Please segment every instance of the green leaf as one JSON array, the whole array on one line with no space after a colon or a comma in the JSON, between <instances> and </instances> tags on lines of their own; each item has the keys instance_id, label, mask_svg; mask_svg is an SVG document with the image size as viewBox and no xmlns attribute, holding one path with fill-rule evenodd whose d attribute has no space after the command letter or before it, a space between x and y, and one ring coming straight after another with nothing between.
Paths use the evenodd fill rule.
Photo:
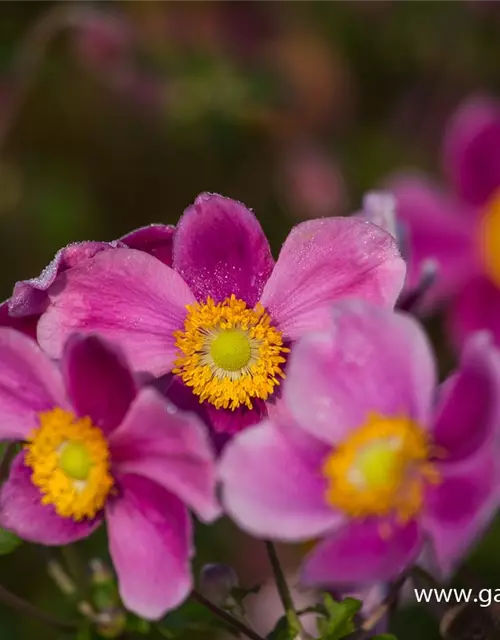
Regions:
<instances>
[{"instance_id":1,"label":"green leaf","mask_svg":"<svg viewBox=\"0 0 500 640\"><path fill-rule=\"evenodd\" d=\"M0 529L0 555L5 555L9 554L19 547L23 541L14 534L4 529Z\"/></svg>"},{"instance_id":2,"label":"green leaf","mask_svg":"<svg viewBox=\"0 0 500 640\"><path fill-rule=\"evenodd\" d=\"M296 637L296 633L291 629L286 616L282 616L277 622L275 626L271 632L266 636L266 640L292 640Z\"/></svg>"},{"instance_id":3,"label":"green leaf","mask_svg":"<svg viewBox=\"0 0 500 640\"><path fill-rule=\"evenodd\" d=\"M337 602L328 594L324 594L324 605L327 617L324 619L318 619L318 631L320 632L322 640L340 640L355 631L356 627L354 618L362 606L361 602L352 598L347 598L341 602Z\"/></svg>"},{"instance_id":4,"label":"green leaf","mask_svg":"<svg viewBox=\"0 0 500 640\"><path fill-rule=\"evenodd\" d=\"M161 635L170 640L184 635L188 631L193 632L203 632L223 629L227 632L234 633L234 629L219 618L208 609L199 603L192 600L189 600L176 610L167 615L164 619L157 624L156 628Z\"/></svg>"},{"instance_id":5,"label":"green leaf","mask_svg":"<svg viewBox=\"0 0 500 640\"><path fill-rule=\"evenodd\" d=\"M396 636L395 636L391 634L382 634L374 637L372 640L397 640Z\"/></svg>"}]
</instances>

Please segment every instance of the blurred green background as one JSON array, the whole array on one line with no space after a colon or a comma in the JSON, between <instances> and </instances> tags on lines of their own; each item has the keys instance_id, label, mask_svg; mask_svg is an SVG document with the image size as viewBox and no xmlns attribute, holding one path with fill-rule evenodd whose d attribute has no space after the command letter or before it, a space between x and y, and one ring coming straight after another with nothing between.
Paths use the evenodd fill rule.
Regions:
<instances>
[{"instance_id":1,"label":"blurred green background","mask_svg":"<svg viewBox=\"0 0 500 640\"><path fill-rule=\"evenodd\" d=\"M0 7L0 286L5 299L16 280L37 275L64 243L85 239L114 240L133 228L153 222L173 223L201 190L215 191L242 201L256 212L276 251L293 224L309 217L345 214L359 208L363 192L380 186L389 172L414 166L439 174L439 146L444 123L461 100L476 92L500 92L500 3L492 1L416 2L383 0L370 2L52 2L1 2ZM47 610L70 616L72 610L45 575L47 555L40 549L24 546L0 560L0 582ZM200 532L201 560L231 560L247 583L264 578L268 569L259 544L251 544L224 523L214 529ZM56 640L59 634L27 618L13 615L0 603L0 640ZM485 587L500 588L499 534L492 532L468 564ZM398 615L395 629L402 640L436 637L435 624L428 616L409 612ZM85 557L103 552L103 535L81 545Z\"/></svg>"}]
</instances>

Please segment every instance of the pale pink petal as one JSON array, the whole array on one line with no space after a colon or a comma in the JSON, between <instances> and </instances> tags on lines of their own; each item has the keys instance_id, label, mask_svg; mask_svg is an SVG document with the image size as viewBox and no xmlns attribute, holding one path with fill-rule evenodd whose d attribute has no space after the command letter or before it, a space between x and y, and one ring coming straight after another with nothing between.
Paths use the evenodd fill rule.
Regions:
<instances>
[{"instance_id":1,"label":"pale pink petal","mask_svg":"<svg viewBox=\"0 0 500 640\"><path fill-rule=\"evenodd\" d=\"M272 270L274 264L268 242L257 219L252 212L239 202L214 194L205 193L198 196L194 204L186 210L178 223L174 241L174 267L183 277L199 300L204 302L209 296L218 302L234 294L238 298L243 299L250 306L254 306L258 300L264 285Z\"/></svg>"},{"instance_id":2,"label":"pale pink petal","mask_svg":"<svg viewBox=\"0 0 500 640\"><path fill-rule=\"evenodd\" d=\"M24 440L32 429L39 425L39 413L60 406L67 406L62 379L56 367L42 352L34 340L11 328L1 328L0 329L0 440L11 439Z\"/></svg>"},{"instance_id":3,"label":"pale pink petal","mask_svg":"<svg viewBox=\"0 0 500 640\"><path fill-rule=\"evenodd\" d=\"M114 431L110 438L112 456L119 474L131 473L144 476L154 481L177 496L191 508L205 521L212 521L220 515L221 510L215 496L216 475L214 455L206 428L196 415L179 410L169 401L152 388L146 388L140 392L121 426Z\"/></svg>"},{"instance_id":4,"label":"pale pink petal","mask_svg":"<svg viewBox=\"0 0 500 640\"><path fill-rule=\"evenodd\" d=\"M424 331L410 315L394 312L357 300L345 300L332 306L329 333L310 334L294 345L287 368L287 379L284 388L284 399L301 427L325 442L337 443L346 437L352 429L364 424L373 413L389 417L407 416L424 426L429 423L436 381L436 368L431 348Z\"/></svg>"},{"instance_id":5,"label":"pale pink petal","mask_svg":"<svg viewBox=\"0 0 500 640\"><path fill-rule=\"evenodd\" d=\"M484 205L500 186L500 106L498 102L488 98L476 96L460 106L449 123L444 139L443 158L445 169L457 192L463 199L476 206Z\"/></svg>"},{"instance_id":6,"label":"pale pink petal","mask_svg":"<svg viewBox=\"0 0 500 640\"><path fill-rule=\"evenodd\" d=\"M410 566L418 556L422 545L422 537L418 524L414 520L403 526L395 522L388 523L376 518L371 519L353 520L315 547L306 559L302 570L302 582L308 586L339 587L386 582L398 577L404 569ZM387 534L387 524L391 529L391 534Z\"/></svg>"},{"instance_id":7,"label":"pale pink petal","mask_svg":"<svg viewBox=\"0 0 500 640\"><path fill-rule=\"evenodd\" d=\"M64 518L58 515L52 505L42 505L41 500L42 496L39 489L31 481L32 470L24 464L24 452L20 452L11 464L9 477L2 486L0 490L0 527L11 531L24 540L45 545L64 545L89 536L99 525L102 520L102 514L91 520L75 521L71 518Z\"/></svg>"},{"instance_id":8,"label":"pale pink petal","mask_svg":"<svg viewBox=\"0 0 500 640\"><path fill-rule=\"evenodd\" d=\"M193 554L191 524L186 509L180 500L150 480L139 476L127 475L120 479L120 496L107 505L106 514L110 552L118 577L119 592L126 608L144 618L154 620L160 619L166 612L179 606L188 596L192 587L190 560Z\"/></svg>"},{"instance_id":9,"label":"pale pink petal","mask_svg":"<svg viewBox=\"0 0 500 640\"><path fill-rule=\"evenodd\" d=\"M220 464L220 475L222 483L222 501L227 512L242 529L256 536L292 541L307 540L318 536L339 526L344 520L344 516L328 505L325 496L327 484L321 473L321 464L329 450L323 446L320 456L316 450L311 454L306 448L306 441L289 440L285 430L267 421L239 433L225 447Z\"/></svg>"},{"instance_id":10,"label":"pale pink petal","mask_svg":"<svg viewBox=\"0 0 500 640\"><path fill-rule=\"evenodd\" d=\"M177 273L152 256L136 250L119 248L114 250L100 253L90 260L66 272L59 277L49 291L51 304L38 323L38 341L51 357L60 357L65 340L73 332L97 332L119 345L134 368L160 375L169 372L176 355L173 333L182 327L186 313L186 306L194 301L194 297L185 283Z\"/></svg>"},{"instance_id":11,"label":"pale pink petal","mask_svg":"<svg viewBox=\"0 0 500 640\"><path fill-rule=\"evenodd\" d=\"M287 339L296 339L307 331L322 329L328 321L331 302L344 297L359 297L382 306L393 307L403 285L405 274L405 264L399 254L396 243L388 233L370 222L357 218L330 218L303 222L292 229L280 252L279 258L262 294L261 301L278 327Z\"/></svg>"},{"instance_id":12,"label":"pale pink petal","mask_svg":"<svg viewBox=\"0 0 500 640\"><path fill-rule=\"evenodd\" d=\"M65 344L61 365L65 380L67 391L73 407L80 416L89 416L94 424L106 433L110 432L122 422L137 391L136 382L121 352L112 344L95 335L72 334Z\"/></svg>"}]
</instances>

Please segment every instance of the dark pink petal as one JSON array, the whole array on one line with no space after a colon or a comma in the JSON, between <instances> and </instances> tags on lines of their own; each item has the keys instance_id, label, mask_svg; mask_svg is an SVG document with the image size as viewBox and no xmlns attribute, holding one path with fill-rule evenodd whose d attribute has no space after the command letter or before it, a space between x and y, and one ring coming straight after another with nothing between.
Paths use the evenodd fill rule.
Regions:
<instances>
[{"instance_id":1,"label":"dark pink petal","mask_svg":"<svg viewBox=\"0 0 500 640\"><path fill-rule=\"evenodd\" d=\"M429 262L435 263L438 269L438 275L432 289L433 297L438 298L446 297L456 292L478 267L475 256L475 222L473 214L467 206L454 200L425 178L416 176L401 176L393 179L390 184L390 189L396 199L398 220L405 225L409 264L408 268L407 289L413 289L419 284L424 266Z\"/></svg>"},{"instance_id":2,"label":"dark pink petal","mask_svg":"<svg viewBox=\"0 0 500 640\"><path fill-rule=\"evenodd\" d=\"M259 422L267 416L266 403L260 400L254 400L252 409L251 410L244 406L241 406L234 411L222 409L218 409L209 403L206 403L206 410L209 422L215 432L232 436L241 431Z\"/></svg>"},{"instance_id":3,"label":"dark pink petal","mask_svg":"<svg viewBox=\"0 0 500 640\"><path fill-rule=\"evenodd\" d=\"M257 301L274 265L268 242L255 215L241 203L215 194L204 193L197 197L194 204L187 209L178 223L174 241L174 268L180 273L191 288L198 300L204 300L211 296L216 302L221 301L233 294L253 307Z\"/></svg>"},{"instance_id":4,"label":"dark pink petal","mask_svg":"<svg viewBox=\"0 0 500 640\"><path fill-rule=\"evenodd\" d=\"M11 316L8 309L9 300L8 300L0 304L0 326L5 327L10 327L25 334L34 339L36 339L36 329L38 320L38 316L31 316L21 317Z\"/></svg>"},{"instance_id":5,"label":"dark pink petal","mask_svg":"<svg viewBox=\"0 0 500 640\"><path fill-rule=\"evenodd\" d=\"M42 352L34 340L11 328L1 328L0 329L0 440L11 439L24 440L30 431L39 425L38 414L58 406L67 406L62 379L56 367Z\"/></svg>"},{"instance_id":6,"label":"dark pink petal","mask_svg":"<svg viewBox=\"0 0 500 640\"><path fill-rule=\"evenodd\" d=\"M425 427L429 422L436 381L436 369L431 347L423 330L411 316L394 312L357 300L344 300L332 306L329 332L306 336L294 345L288 365L284 396L285 401L301 427L322 441L333 444L343 440L353 428L363 425L371 414L375 413L389 417L408 417Z\"/></svg>"},{"instance_id":7,"label":"dark pink petal","mask_svg":"<svg viewBox=\"0 0 500 640\"><path fill-rule=\"evenodd\" d=\"M131 372L121 352L113 345L96 335L73 334L65 343L61 365L69 398L78 415L91 417L93 423L108 434L122 422L136 394L136 384Z\"/></svg>"},{"instance_id":8,"label":"dark pink petal","mask_svg":"<svg viewBox=\"0 0 500 640\"><path fill-rule=\"evenodd\" d=\"M370 222L357 218L330 218L303 222L292 229L281 250L276 266L263 291L261 301L287 339L297 339L307 331L322 329L328 321L331 302L344 297L359 297L383 306L393 307L403 285L405 274L405 264L400 256L394 239L386 232Z\"/></svg>"},{"instance_id":9,"label":"dark pink petal","mask_svg":"<svg viewBox=\"0 0 500 640\"><path fill-rule=\"evenodd\" d=\"M498 453L494 447L485 446L473 457L456 464L442 464L439 469L442 475L442 482L429 491L426 502L426 510L422 523L429 535L433 546L435 564L445 580L457 566L485 531L498 509L499 503L498 488L499 478Z\"/></svg>"},{"instance_id":10,"label":"dark pink petal","mask_svg":"<svg viewBox=\"0 0 500 640\"><path fill-rule=\"evenodd\" d=\"M24 464L24 452L18 454L12 463L9 477L2 486L0 490L0 527L11 531L24 540L45 545L64 545L89 536L99 525L103 519L100 515L94 519L77 522L71 519L58 516L52 505L42 505L40 490L31 482L31 469Z\"/></svg>"},{"instance_id":11,"label":"dark pink petal","mask_svg":"<svg viewBox=\"0 0 500 640\"><path fill-rule=\"evenodd\" d=\"M180 500L153 482L145 478L132 475L121 477L121 495L107 505L106 512L110 553L117 573L120 594L126 608L144 618L154 620L160 619L166 612L179 606L188 596L192 587L190 560L193 554L191 524L186 508Z\"/></svg>"},{"instance_id":12,"label":"dark pink petal","mask_svg":"<svg viewBox=\"0 0 500 640\"><path fill-rule=\"evenodd\" d=\"M486 330L490 332L497 346L500 346L500 289L486 278L479 276L470 280L463 288L454 302L450 312L450 328L453 339L457 345L463 344L468 336L476 332Z\"/></svg>"},{"instance_id":13,"label":"dark pink petal","mask_svg":"<svg viewBox=\"0 0 500 640\"><path fill-rule=\"evenodd\" d=\"M13 294L9 302L9 309L12 316L25 316L42 314L48 303L47 290L53 283L58 274L76 266L87 259L91 258L99 252L113 247L114 243L86 241L71 244L59 250L54 258L38 277L16 283Z\"/></svg>"},{"instance_id":14,"label":"dark pink petal","mask_svg":"<svg viewBox=\"0 0 500 640\"><path fill-rule=\"evenodd\" d=\"M458 194L469 203L476 206L483 205L500 186L500 105L495 101L482 97L476 97L461 105L449 123L444 139L443 158L445 168Z\"/></svg>"},{"instance_id":15,"label":"dark pink petal","mask_svg":"<svg viewBox=\"0 0 500 640\"><path fill-rule=\"evenodd\" d=\"M119 248L112 251L102 252L83 264L68 271L55 282L49 292L51 304L38 323L38 339L42 347L53 357L60 357L65 340L72 332L97 332L120 345L134 369L148 371L158 376L169 372L176 355L173 333L182 327L186 313L186 306L194 301L193 295L183 280L177 273L148 254L136 250Z\"/></svg>"},{"instance_id":16,"label":"dark pink petal","mask_svg":"<svg viewBox=\"0 0 500 640\"><path fill-rule=\"evenodd\" d=\"M381 533L388 523L375 518L371 519L354 520L320 543L306 558L302 573L302 580L306 585L326 587L331 586L358 585L385 582L395 578L417 558L422 546L422 537L419 527L414 520L403 526L395 522L389 523L391 534L386 531Z\"/></svg>"},{"instance_id":17,"label":"dark pink petal","mask_svg":"<svg viewBox=\"0 0 500 640\"><path fill-rule=\"evenodd\" d=\"M220 464L220 476L222 483L222 501L227 512L241 528L255 536L291 541L307 540L316 537L341 525L345 517L327 504L325 496L327 484L321 473L321 464L329 449L322 447L320 456L317 449L309 450L305 439L301 441L288 439L286 430L269 422L264 422L238 434L225 447Z\"/></svg>"},{"instance_id":18,"label":"dark pink petal","mask_svg":"<svg viewBox=\"0 0 500 640\"><path fill-rule=\"evenodd\" d=\"M172 260L173 240L175 231L175 227L170 225L152 224L151 225L137 229L124 236L120 239L122 243L133 249L141 250L152 255L168 266L172 267Z\"/></svg>"},{"instance_id":19,"label":"dark pink petal","mask_svg":"<svg viewBox=\"0 0 500 640\"><path fill-rule=\"evenodd\" d=\"M488 334L477 334L470 336L462 353L459 370L445 382L442 388L434 422L434 431L433 438L436 445L445 450L447 456L444 461L457 460L471 455L488 442L492 445L496 429L500 424L500 364L499 357L491 343Z\"/></svg>"},{"instance_id":20,"label":"dark pink petal","mask_svg":"<svg viewBox=\"0 0 500 640\"><path fill-rule=\"evenodd\" d=\"M214 456L206 428L196 416L179 410L153 388L146 388L141 391L122 424L110 436L111 453L119 474L136 474L149 478L177 496L206 521L212 521L220 515L220 508L215 496L216 474Z\"/></svg>"}]
</instances>

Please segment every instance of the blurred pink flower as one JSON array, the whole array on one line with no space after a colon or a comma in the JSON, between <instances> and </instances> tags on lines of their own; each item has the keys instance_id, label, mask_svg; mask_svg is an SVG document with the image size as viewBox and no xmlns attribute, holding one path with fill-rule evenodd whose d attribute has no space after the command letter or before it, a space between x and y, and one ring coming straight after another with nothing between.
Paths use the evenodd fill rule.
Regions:
<instances>
[{"instance_id":1,"label":"blurred pink flower","mask_svg":"<svg viewBox=\"0 0 500 640\"><path fill-rule=\"evenodd\" d=\"M444 192L426 178L414 175L397 175L388 186L397 199L397 214L408 229L409 269L407 284L411 289L418 284L424 263L435 262L438 268L438 276L430 293L429 306L443 300L452 301L449 313L452 337L460 345L469 333L486 328L493 333L496 343L500 345L500 105L488 98L474 98L462 105L449 122L443 142L443 166L452 188L450 193Z\"/></svg>"}]
</instances>

